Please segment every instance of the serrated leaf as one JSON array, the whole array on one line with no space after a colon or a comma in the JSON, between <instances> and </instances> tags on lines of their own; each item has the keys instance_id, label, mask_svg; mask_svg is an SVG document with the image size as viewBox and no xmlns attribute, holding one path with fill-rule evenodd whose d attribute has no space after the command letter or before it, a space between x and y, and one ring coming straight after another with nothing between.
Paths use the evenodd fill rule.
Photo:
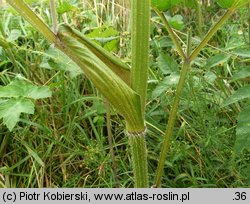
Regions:
<instances>
[{"instance_id":1,"label":"serrated leaf","mask_svg":"<svg viewBox=\"0 0 250 204\"><path fill-rule=\"evenodd\" d=\"M0 118L2 118L4 123L11 132L18 121L19 121L21 112L22 113L33 114L34 112L34 105L31 100L22 98L12 98L0 104Z\"/></svg>"},{"instance_id":2,"label":"serrated leaf","mask_svg":"<svg viewBox=\"0 0 250 204\"><path fill-rule=\"evenodd\" d=\"M28 98L37 99L41 99L51 97L52 94L49 88L50 87L44 86L40 87L34 86L32 88L31 86L29 90L27 90L27 94L26 97Z\"/></svg>"},{"instance_id":3,"label":"serrated leaf","mask_svg":"<svg viewBox=\"0 0 250 204\"><path fill-rule=\"evenodd\" d=\"M152 93L152 98L156 98L158 97L165 92L171 87L175 86L177 83L178 85L178 83L180 76L178 73L172 73L171 75L164 78L155 89Z\"/></svg>"},{"instance_id":4,"label":"serrated leaf","mask_svg":"<svg viewBox=\"0 0 250 204\"><path fill-rule=\"evenodd\" d=\"M225 100L222 106L223 107L224 107L237 102L244 99L249 98L250 98L250 86L244 86L246 87L242 87L240 88L236 91L228 98Z\"/></svg>"},{"instance_id":5,"label":"serrated leaf","mask_svg":"<svg viewBox=\"0 0 250 204\"><path fill-rule=\"evenodd\" d=\"M210 68L214 67L218 65L222 65L223 63L227 62L227 60L231 57L225 54L221 53L222 54L218 54L214 56L212 56L212 57L208 59L207 63L207 67Z\"/></svg>"},{"instance_id":6,"label":"serrated leaf","mask_svg":"<svg viewBox=\"0 0 250 204\"><path fill-rule=\"evenodd\" d=\"M173 57L170 56L164 53L160 53L158 58L157 59L158 66L164 75L165 74L169 74L174 72L178 72L179 71L178 68L178 64Z\"/></svg>"},{"instance_id":7,"label":"serrated leaf","mask_svg":"<svg viewBox=\"0 0 250 204\"><path fill-rule=\"evenodd\" d=\"M250 150L250 113L250 106L241 111L238 117L238 121L236 129L236 139L234 149L235 147L236 152L238 152L238 153L244 149Z\"/></svg>"},{"instance_id":8,"label":"serrated leaf","mask_svg":"<svg viewBox=\"0 0 250 204\"><path fill-rule=\"evenodd\" d=\"M51 97L51 93L50 89L46 86L40 87L33 85L27 81L16 79L6 86L4 86L0 87L0 98L13 98L23 97L35 99L39 99L44 98Z\"/></svg>"}]
</instances>

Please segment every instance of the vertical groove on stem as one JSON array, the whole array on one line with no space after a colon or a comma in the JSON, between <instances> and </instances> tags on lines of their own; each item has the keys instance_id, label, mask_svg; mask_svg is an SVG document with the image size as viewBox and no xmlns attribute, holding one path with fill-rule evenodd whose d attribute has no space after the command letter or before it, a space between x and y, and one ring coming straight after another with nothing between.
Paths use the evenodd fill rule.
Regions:
<instances>
[{"instance_id":1,"label":"vertical groove on stem","mask_svg":"<svg viewBox=\"0 0 250 204\"><path fill-rule=\"evenodd\" d=\"M203 35L202 25L203 23L202 12L202 2L200 0L196 0L196 11L197 15L198 31L198 35L201 39Z\"/></svg>"},{"instance_id":2,"label":"vertical groove on stem","mask_svg":"<svg viewBox=\"0 0 250 204\"><path fill-rule=\"evenodd\" d=\"M131 81L131 88L139 94L141 101L141 112L143 119L145 112L146 96L147 88L148 70L149 62L148 58L149 52L150 23L150 0L131 0L132 22L131 32L132 38L132 58ZM128 134L132 158L132 164L134 176L135 186L137 188L142 188L148 187L148 174L147 157L147 153L145 139L145 132L140 130L139 129L137 133L133 132Z\"/></svg>"},{"instance_id":3,"label":"vertical groove on stem","mask_svg":"<svg viewBox=\"0 0 250 204\"><path fill-rule=\"evenodd\" d=\"M176 97L175 95L174 101L170 114L168 123L161 150L158 167L157 167L155 183L155 187L160 187L163 173L166 156L170 146L171 138L173 131L176 119L176 117L180 100L181 95L184 85L187 74L190 68L190 63L189 61L185 61L182 69L181 74L177 88L176 93Z\"/></svg>"},{"instance_id":4,"label":"vertical groove on stem","mask_svg":"<svg viewBox=\"0 0 250 204\"><path fill-rule=\"evenodd\" d=\"M111 122L111 118L110 114L111 110L110 109L110 105L108 101L106 99L105 101L105 105L107 110L106 117L107 128L108 138L109 148L109 152L111 157L112 163L112 168L114 180L117 186L118 181L117 168L115 160L115 156L113 148L113 140L111 126L112 126Z\"/></svg>"},{"instance_id":5,"label":"vertical groove on stem","mask_svg":"<svg viewBox=\"0 0 250 204\"><path fill-rule=\"evenodd\" d=\"M54 0L50 0L51 17L52 21L53 31L56 35L58 28L57 20L56 7L55 2Z\"/></svg>"},{"instance_id":6,"label":"vertical groove on stem","mask_svg":"<svg viewBox=\"0 0 250 204\"><path fill-rule=\"evenodd\" d=\"M144 188L148 187L148 177L147 158L147 154L145 138L145 133L141 133L141 135L133 136L130 135L129 138L129 143L131 148L132 161L134 177L135 188Z\"/></svg>"},{"instance_id":7,"label":"vertical groove on stem","mask_svg":"<svg viewBox=\"0 0 250 204\"><path fill-rule=\"evenodd\" d=\"M148 68L149 64L148 60L149 54L149 46L150 24L150 0L132 0L131 4L132 8L132 26L131 30L132 38L132 58L131 81L131 85L132 89L138 93L141 98L142 112L144 115L145 107L146 94L147 88Z\"/></svg>"},{"instance_id":8,"label":"vertical groove on stem","mask_svg":"<svg viewBox=\"0 0 250 204\"><path fill-rule=\"evenodd\" d=\"M250 3L247 5L248 9L248 42L250 46Z\"/></svg>"}]
</instances>

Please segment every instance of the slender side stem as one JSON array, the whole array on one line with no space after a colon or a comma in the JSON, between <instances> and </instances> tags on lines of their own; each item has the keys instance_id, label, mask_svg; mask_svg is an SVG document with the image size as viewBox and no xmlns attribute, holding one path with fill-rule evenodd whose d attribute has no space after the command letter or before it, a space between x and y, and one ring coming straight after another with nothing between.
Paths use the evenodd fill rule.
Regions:
<instances>
[{"instance_id":1,"label":"slender side stem","mask_svg":"<svg viewBox=\"0 0 250 204\"><path fill-rule=\"evenodd\" d=\"M170 37L174 43L179 54L184 62L182 67L181 74L177 87L176 94L172 108L170 114L167 129L165 133L164 139L161 150L158 166L156 171L155 186L156 187L160 187L163 173L166 156L169 149L175 122L181 95L184 85L186 77L190 68L190 62L188 58L189 53L190 55L191 49L191 29L188 34L187 50L187 54L185 53L180 44L178 40L177 34L174 32L164 14L155 8L154 7L155 12L159 15L169 33Z\"/></svg>"},{"instance_id":2,"label":"slender side stem","mask_svg":"<svg viewBox=\"0 0 250 204\"><path fill-rule=\"evenodd\" d=\"M222 26L234 12L235 10L234 8L230 8L230 9L226 11L226 12L220 19L208 32L204 38L200 43L197 48L193 51L189 58L190 63L191 62L198 56L200 52L207 44L212 37Z\"/></svg>"},{"instance_id":3,"label":"slender side stem","mask_svg":"<svg viewBox=\"0 0 250 204\"><path fill-rule=\"evenodd\" d=\"M196 12L198 20L198 36L201 38L203 34L202 29L203 18L202 17L202 13L201 8L202 10L201 4L202 4L200 0L196 0Z\"/></svg>"},{"instance_id":4,"label":"slender side stem","mask_svg":"<svg viewBox=\"0 0 250 204\"><path fill-rule=\"evenodd\" d=\"M148 59L149 53L150 22L150 0L132 0L131 4L132 18L132 26L131 30L132 38L132 58L131 81L131 88L135 91L140 95L141 103L141 112L144 118L146 101L147 86L148 72L149 63ZM145 131L141 131L137 132L128 132L129 139L129 143L131 148L133 170L135 183L135 187L139 188L148 187L148 176L147 155L145 139Z\"/></svg>"},{"instance_id":5,"label":"slender side stem","mask_svg":"<svg viewBox=\"0 0 250 204\"><path fill-rule=\"evenodd\" d=\"M112 126L111 121L110 110L111 112L110 107L110 105L108 101L106 99L105 101L105 105L107 110L106 117L107 131L108 135L109 151L111 158L112 162L112 166L113 176L116 184L117 183L118 183L117 166L116 166L114 150L113 149L113 139L111 127Z\"/></svg>"},{"instance_id":6,"label":"slender side stem","mask_svg":"<svg viewBox=\"0 0 250 204\"><path fill-rule=\"evenodd\" d=\"M170 36L170 37L174 44L177 50L177 51L181 57L184 62L187 58L187 57L182 48L178 40L177 34L174 32L164 14L165 13L160 12L157 8L154 8L154 10L161 19L165 26L165 27L167 30Z\"/></svg>"},{"instance_id":7,"label":"slender side stem","mask_svg":"<svg viewBox=\"0 0 250 204\"><path fill-rule=\"evenodd\" d=\"M189 32L188 41L187 56L189 57L184 58L184 63L182 69L180 78L179 82L177 86L176 94L171 112L170 113L168 124L160 155L159 163L157 169L155 183L155 187L160 187L163 173L165 160L168 152L174 127L175 122L178 109L178 106L180 101L180 97L184 86L185 80L191 65L190 65L192 61L196 58L202 49L208 42L217 31L218 29L222 27L222 26L235 10L235 8L230 8L210 30L206 35L202 41L194 51L193 51L190 56L189 53L191 49L191 32ZM162 20L164 20L164 23L169 31L171 33L171 28L168 23L164 15L160 13ZM176 38L173 34L171 34L170 35L172 39L177 46L179 46L179 44ZM183 51L183 53L179 55L186 56ZM180 54L181 52L180 47L178 49Z\"/></svg>"},{"instance_id":8,"label":"slender side stem","mask_svg":"<svg viewBox=\"0 0 250 204\"><path fill-rule=\"evenodd\" d=\"M57 39L56 36L46 24L30 9L24 1L10 0L6 0L10 5L24 17L40 32L43 34L46 39L53 43L55 43Z\"/></svg>"},{"instance_id":9,"label":"slender side stem","mask_svg":"<svg viewBox=\"0 0 250 204\"><path fill-rule=\"evenodd\" d=\"M192 50L192 30L191 27L188 31L187 42L187 50L186 53L187 51L187 56L189 56L191 54Z\"/></svg>"},{"instance_id":10,"label":"slender side stem","mask_svg":"<svg viewBox=\"0 0 250 204\"><path fill-rule=\"evenodd\" d=\"M250 46L250 2L248 5L248 42Z\"/></svg>"},{"instance_id":11,"label":"slender side stem","mask_svg":"<svg viewBox=\"0 0 250 204\"><path fill-rule=\"evenodd\" d=\"M56 11L56 7L55 2L54 0L50 0L50 6L51 12L52 24L54 33L56 34L58 29L57 18Z\"/></svg>"},{"instance_id":12,"label":"slender side stem","mask_svg":"<svg viewBox=\"0 0 250 204\"><path fill-rule=\"evenodd\" d=\"M159 161L158 166L156 172L155 187L160 187L163 173L165 161L170 145L172 135L176 119L176 117L180 100L181 95L184 85L187 74L190 68L190 63L189 61L185 61L183 65L179 81L176 92L176 97L175 95L174 101L170 114L167 127L162 146Z\"/></svg>"}]
</instances>

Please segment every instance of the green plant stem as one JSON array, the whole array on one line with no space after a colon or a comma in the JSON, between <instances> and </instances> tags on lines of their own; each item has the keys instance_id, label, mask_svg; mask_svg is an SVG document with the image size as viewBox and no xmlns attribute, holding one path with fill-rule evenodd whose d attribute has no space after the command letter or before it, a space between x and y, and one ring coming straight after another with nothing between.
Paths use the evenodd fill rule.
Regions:
<instances>
[{"instance_id":1,"label":"green plant stem","mask_svg":"<svg viewBox=\"0 0 250 204\"><path fill-rule=\"evenodd\" d=\"M250 2L248 5L248 42L250 46Z\"/></svg>"},{"instance_id":2,"label":"green plant stem","mask_svg":"<svg viewBox=\"0 0 250 204\"><path fill-rule=\"evenodd\" d=\"M131 7L132 13L132 26L131 30L132 38L132 58L131 81L131 88L139 94L141 98L142 111L143 115L145 111L145 106L147 86L148 72L149 63L148 59L149 53L149 48L150 26L150 0L132 0L131 4L132 8Z\"/></svg>"},{"instance_id":3,"label":"green plant stem","mask_svg":"<svg viewBox=\"0 0 250 204\"><path fill-rule=\"evenodd\" d=\"M176 95L174 101L173 106L170 113L169 119L162 146L158 165L156 173L155 183L155 187L160 187L164 168L165 161L170 145L172 135L175 122L181 95L184 85L187 74L190 68L190 61L188 60L188 56L191 51L191 29L188 33L187 51L186 55L180 44L178 40L178 37L173 30L170 25L164 14L155 8L154 9L155 11L159 16L163 22L172 40L173 41L178 52L184 62L182 69L180 78L177 86Z\"/></svg>"},{"instance_id":4,"label":"green plant stem","mask_svg":"<svg viewBox=\"0 0 250 204\"><path fill-rule=\"evenodd\" d=\"M24 17L36 28L43 34L46 39L52 43L56 43L57 39L56 36L51 30L26 4L21 0L6 0L10 5Z\"/></svg>"},{"instance_id":5,"label":"green plant stem","mask_svg":"<svg viewBox=\"0 0 250 204\"><path fill-rule=\"evenodd\" d=\"M189 58L189 61L192 62L199 54L202 49L206 46L209 41L213 36L222 26L234 12L236 10L233 8L229 8L225 13L219 20L208 32L204 38L197 47L191 54Z\"/></svg>"},{"instance_id":6,"label":"green plant stem","mask_svg":"<svg viewBox=\"0 0 250 204\"><path fill-rule=\"evenodd\" d=\"M51 17L52 21L53 30L56 35L58 28L57 20L56 9L56 5L54 0L50 0Z\"/></svg>"},{"instance_id":7,"label":"green plant stem","mask_svg":"<svg viewBox=\"0 0 250 204\"><path fill-rule=\"evenodd\" d=\"M191 32L189 32L187 54L190 57L183 57L186 56L182 50L178 42L177 38L174 34L167 20L164 15L165 14L159 13L158 13L164 22L165 25L172 39L177 47L178 51L184 60L184 63L181 72L181 74L179 82L177 86L176 94L172 108L170 114L167 128L160 155L159 162L157 169L155 183L155 187L160 187L163 173L165 160L169 149L172 135L176 118L178 107L180 101L180 97L184 86L185 80L191 65L190 65L193 60L197 57L201 50L205 47L208 42L217 31L226 21L232 14L235 10L235 8L230 8L210 30L206 35L202 41L194 51L193 51L190 56L189 53L191 49Z\"/></svg>"},{"instance_id":8,"label":"green plant stem","mask_svg":"<svg viewBox=\"0 0 250 204\"><path fill-rule=\"evenodd\" d=\"M109 102L106 99L105 101L105 105L107 110L106 115L107 132L108 134L109 151L111 157L112 163L112 168L114 180L117 186L118 182L117 167L118 166L116 166L114 150L113 149L113 139L111 127L112 126L111 121L111 111Z\"/></svg>"},{"instance_id":9,"label":"green plant stem","mask_svg":"<svg viewBox=\"0 0 250 204\"><path fill-rule=\"evenodd\" d=\"M201 2L200 0L196 0L196 11L197 17L198 21L197 19L198 27L198 36L201 38L203 34L202 29L202 25L203 21L201 7Z\"/></svg>"},{"instance_id":10,"label":"green plant stem","mask_svg":"<svg viewBox=\"0 0 250 204\"><path fill-rule=\"evenodd\" d=\"M132 159L133 172L134 176L134 183L135 183L134 187L137 188L144 188L148 187L148 178L147 155L146 157L147 153L145 138L145 134L143 131L143 133L136 135L132 135L128 134L129 139L129 143L131 151Z\"/></svg>"},{"instance_id":11,"label":"green plant stem","mask_svg":"<svg viewBox=\"0 0 250 204\"><path fill-rule=\"evenodd\" d=\"M157 8L154 8L154 10L161 19L165 26L165 27L167 30L169 34L171 39L173 42L175 46L177 51L181 57L184 62L187 58L187 57L182 48L178 40L178 37L176 33L174 32L164 14L165 13L160 12Z\"/></svg>"},{"instance_id":12,"label":"green plant stem","mask_svg":"<svg viewBox=\"0 0 250 204\"><path fill-rule=\"evenodd\" d=\"M141 103L141 110L142 116L144 119L146 100L147 86L148 74L149 60L148 62L149 50L150 24L150 0L131 0L132 20L132 25L131 29L132 41L132 58L131 81L131 88L140 95ZM132 164L134 177L135 187L138 188L143 188L148 187L148 174L147 155L145 139L145 132L140 130L136 132L128 132L130 146L132 158Z\"/></svg>"},{"instance_id":13,"label":"green plant stem","mask_svg":"<svg viewBox=\"0 0 250 204\"><path fill-rule=\"evenodd\" d=\"M165 161L170 145L172 135L176 119L176 117L180 100L181 95L185 82L186 77L190 68L190 63L189 61L185 61L182 68L180 77L178 85L177 84L176 94L170 114L167 127L165 134L164 139L161 150L158 166L156 171L155 186L156 187L160 187L163 173Z\"/></svg>"}]
</instances>

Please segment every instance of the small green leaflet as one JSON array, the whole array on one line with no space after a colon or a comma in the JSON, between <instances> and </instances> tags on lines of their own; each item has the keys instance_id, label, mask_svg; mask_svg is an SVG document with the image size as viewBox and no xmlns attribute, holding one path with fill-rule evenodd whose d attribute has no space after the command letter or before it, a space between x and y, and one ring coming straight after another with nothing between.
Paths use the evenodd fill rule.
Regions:
<instances>
[{"instance_id":1,"label":"small green leaflet","mask_svg":"<svg viewBox=\"0 0 250 204\"><path fill-rule=\"evenodd\" d=\"M13 31L12 29L7 39L8 42L13 42L19 38L22 34L21 31L17 29L13 29Z\"/></svg>"},{"instance_id":2,"label":"small green leaflet","mask_svg":"<svg viewBox=\"0 0 250 204\"><path fill-rule=\"evenodd\" d=\"M36 86L24 80L16 79L6 86L0 86L0 98L4 98L6 100L1 100L0 105L0 119L3 119L3 124L5 124L10 131L12 131L14 127L20 119L21 112L22 113L33 114L34 112L34 105L33 100L36 99L51 97L51 92L48 87L45 86L41 87Z\"/></svg>"},{"instance_id":3,"label":"small green leaflet","mask_svg":"<svg viewBox=\"0 0 250 204\"><path fill-rule=\"evenodd\" d=\"M226 99L222 105L222 107L224 107L237 102L244 99L249 98L250 98L250 86L244 86L246 87L242 87L240 88L236 91L228 98Z\"/></svg>"},{"instance_id":4,"label":"small green leaflet","mask_svg":"<svg viewBox=\"0 0 250 204\"><path fill-rule=\"evenodd\" d=\"M59 5L56 10L57 10L57 13L60 14L66 13L72 11L77 10L77 7L73 5L69 1L65 0L61 1Z\"/></svg>"},{"instance_id":5,"label":"small green leaflet","mask_svg":"<svg viewBox=\"0 0 250 204\"><path fill-rule=\"evenodd\" d=\"M174 59L174 58L169 55L165 54L161 52L159 55L159 57L157 59L157 64L160 69L161 70L163 74L170 74L174 72L179 72L178 65L178 64Z\"/></svg>"},{"instance_id":6,"label":"small green leaflet","mask_svg":"<svg viewBox=\"0 0 250 204\"><path fill-rule=\"evenodd\" d=\"M168 90L172 87L176 86L178 84L180 76L179 73L178 73L175 72L170 75L165 77L158 85L154 90L152 93L152 98L154 99L158 97L162 94Z\"/></svg>"},{"instance_id":7,"label":"small green leaflet","mask_svg":"<svg viewBox=\"0 0 250 204\"><path fill-rule=\"evenodd\" d=\"M240 57L245 58L249 58L250 56L250 50L245 48L237 48L239 49L235 49L233 52L233 54L234 54Z\"/></svg>"},{"instance_id":8,"label":"small green leaflet","mask_svg":"<svg viewBox=\"0 0 250 204\"><path fill-rule=\"evenodd\" d=\"M246 108L239 114L238 119L238 123L236 129L236 134L235 149L238 153L244 149L250 150L250 113L250 106L249 106Z\"/></svg>"},{"instance_id":9,"label":"small green leaflet","mask_svg":"<svg viewBox=\"0 0 250 204\"><path fill-rule=\"evenodd\" d=\"M168 17L167 15L167 18L171 27L177 30L182 30L185 26L184 22L183 21L183 17L180 15L176 15L172 17Z\"/></svg>"},{"instance_id":10,"label":"small green leaflet","mask_svg":"<svg viewBox=\"0 0 250 204\"><path fill-rule=\"evenodd\" d=\"M219 54L215 55L208 59L206 67L207 66L209 68L215 67L216 66L221 65L228 61L228 58L229 60L230 56L226 55L222 53L223 54Z\"/></svg>"},{"instance_id":11,"label":"small green leaflet","mask_svg":"<svg viewBox=\"0 0 250 204\"><path fill-rule=\"evenodd\" d=\"M243 66L240 70L239 68L239 71L234 74L230 81L232 82L240 79L245 79L250 77L250 67L248 66L244 67Z\"/></svg>"}]
</instances>

